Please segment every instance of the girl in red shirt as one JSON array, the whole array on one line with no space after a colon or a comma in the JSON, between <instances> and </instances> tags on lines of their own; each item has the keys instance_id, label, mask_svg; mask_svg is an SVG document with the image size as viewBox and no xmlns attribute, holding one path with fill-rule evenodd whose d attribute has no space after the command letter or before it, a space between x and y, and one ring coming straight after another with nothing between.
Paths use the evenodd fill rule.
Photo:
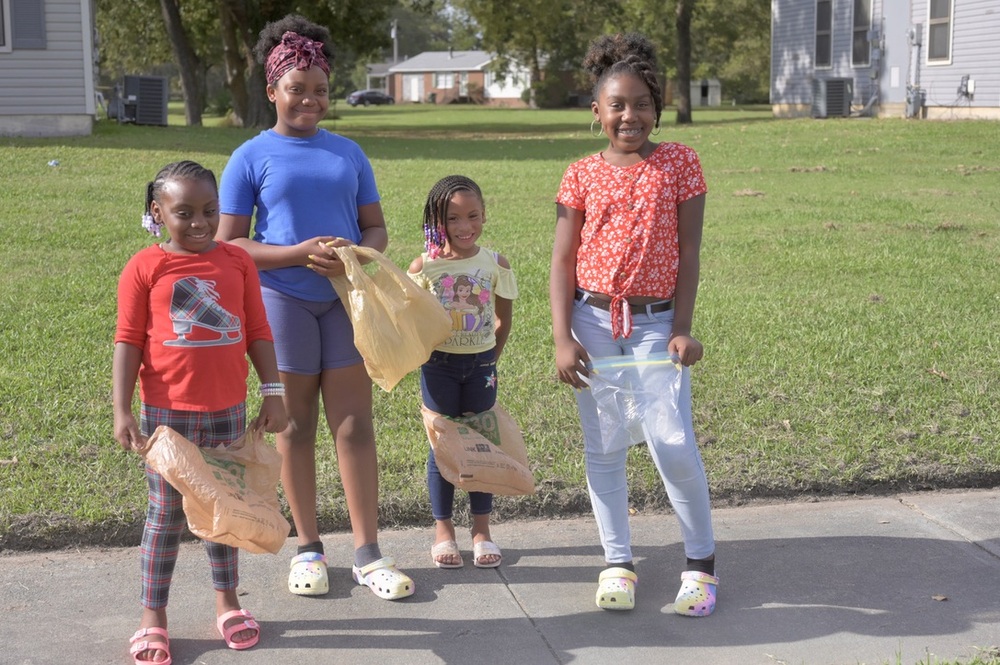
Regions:
<instances>
[{"instance_id":1,"label":"girl in red shirt","mask_svg":"<svg viewBox=\"0 0 1000 665\"><path fill-rule=\"evenodd\" d=\"M214 174L195 162L184 161L166 165L147 186L144 226L157 237L164 226L170 238L138 252L125 266L118 284L118 313L113 364L114 435L125 450L138 450L158 426L167 425L201 447L228 446L245 432L247 358L248 354L261 381L262 404L254 425L278 433L288 425L270 329L265 315L256 267L243 249L213 240L219 221L218 191ZM139 629L132 637L130 651L135 663L171 663L166 607L181 534L186 522L180 493L147 465L148 509L140 550L143 611ZM259 642L260 628L249 611L242 609L237 595L238 549L206 541L216 599L216 627L230 649L247 649ZM140 420L137 424L131 408L137 379L141 390Z\"/></svg>"},{"instance_id":2,"label":"girl in red shirt","mask_svg":"<svg viewBox=\"0 0 1000 665\"><path fill-rule=\"evenodd\" d=\"M596 402L585 380L591 358L669 354L686 367L702 359L703 345L690 335L699 274L699 256L706 188L697 154L686 146L671 142L653 143L649 137L659 133L662 104L653 44L639 34L619 35L599 37L591 45L583 64L593 78L592 131L598 124L610 142L604 151L571 164L565 172L557 197L557 224L551 267L550 294L557 369L560 380L575 388L584 438L587 481L607 564L599 579L596 602L603 609L633 609L637 577L631 551L626 470L627 448L605 453ZM681 526L687 559L674 609L678 614L703 617L714 611L718 581L714 569L715 550L707 481L693 433L689 425L682 444L668 444L654 432L647 442ZM691 422L689 374L684 371L678 407L686 424Z\"/></svg>"}]
</instances>

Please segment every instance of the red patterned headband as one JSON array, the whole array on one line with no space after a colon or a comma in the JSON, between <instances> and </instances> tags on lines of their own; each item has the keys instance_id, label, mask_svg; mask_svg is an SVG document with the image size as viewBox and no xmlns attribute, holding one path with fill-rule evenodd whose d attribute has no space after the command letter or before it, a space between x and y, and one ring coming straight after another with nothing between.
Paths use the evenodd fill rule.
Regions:
<instances>
[{"instance_id":1,"label":"red patterned headband","mask_svg":"<svg viewBox=\"0 0 1000 665\"><path fill-rule=\"evenodd\" d=\"M293 69L305 71L315 65L329 75L330 67L327 57L322 52L323 43L311 39L288 30L283 34L281 42L274 47L268 55L265 67L266 80L268 85L272 85L287 72Z\"/></svg>"}]
</instances>

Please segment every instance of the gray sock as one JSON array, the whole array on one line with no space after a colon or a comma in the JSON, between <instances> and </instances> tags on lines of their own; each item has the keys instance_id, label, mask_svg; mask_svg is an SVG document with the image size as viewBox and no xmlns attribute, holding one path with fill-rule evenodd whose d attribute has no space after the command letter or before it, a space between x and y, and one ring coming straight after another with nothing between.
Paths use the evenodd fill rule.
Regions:
<instances>
[{"instance_id":1,"label":"gray sock","mask_svg":"<svg viewBox=\"0 0 1000 665\"><path fill-rule=\"evenodd\" d=\"M366 566L382 558L378 543L370 543L361 546L355 550L354 557L354 565L359 568Z\"/></svg>"}]
</instances>

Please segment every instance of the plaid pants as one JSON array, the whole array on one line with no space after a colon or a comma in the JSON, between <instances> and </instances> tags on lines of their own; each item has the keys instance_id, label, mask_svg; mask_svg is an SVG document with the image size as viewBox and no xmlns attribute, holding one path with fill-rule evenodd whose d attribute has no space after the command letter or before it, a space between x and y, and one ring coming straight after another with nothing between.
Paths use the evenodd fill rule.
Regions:
<instances>
[{"instance_id":1,"label":"plaid pants","mask_svg":"<svg viewBox=\"0 0 1000 665\"><path fill-rule=\"evenodd\" d=\"M181 536L186 524L181 494L147 465L145 469L149 491L148 508L140 550L140 563L142 583L141 601L144 608L154 609L166 607ZM244 402L233 407L215 412L199 412L165 409L142 404L140 414L141 435L148 437L158 426L167 425L200 447L215 447L228 445L244 434L246 423L246 408ZM234 590L238 584L238 549L205 540L204 545L209 557L213 587L217 591Z\"/></svg>"}]
</instances>

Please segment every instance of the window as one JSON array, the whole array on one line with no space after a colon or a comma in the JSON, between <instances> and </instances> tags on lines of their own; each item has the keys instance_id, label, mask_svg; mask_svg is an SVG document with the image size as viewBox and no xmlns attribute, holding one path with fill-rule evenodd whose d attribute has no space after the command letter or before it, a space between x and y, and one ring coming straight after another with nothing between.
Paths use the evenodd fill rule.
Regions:
<instances>
[{"instance_id":1,"label":"window","mask_svg":"<svg viewBox=\"0 0 1000 665\"><path fill-rule=\"evenodd\" d=\"M951 57L951 20L952 4L951 0L930 0L929 5L928 34L928 48L927 52L928 62L944 64L950 63Z\"/></svg>"},{"instance_id":2,"label":"window","mask_svg":"<svg viewBox=\"0 0 1000 665\"><path fill-rule=\"evenodd\" d=\"M0 51L9 52L15 49L46 49L45 3L37 0L0 0Z\"/></svg>"},{"instance_id":3,"label":"window","mask_svg":"<svg viewBox=\"0 0 1000 665\"><path fill-rule=\"evenodd\" d=\"M454 86L454 73L435 73L434 82L434 88L440 89L451 88Z\"/></svg>"},{"instance_id":4,"label":"window","mask_svg":"<svg viewBox=\"0 0 1000 665\"><path fill-rule=\"evenodd\" d=\"M832 64L832 0L817 0L816 9L815 58L815 68L830 68Z\"/></svg>"},{"instance_id":5,"label":"window","mask_svg":"<svg viewBox=\"0 0 1000 665\"><path fill-rule=\"evenodd\" d=\"M9 4L8 0L0 0L0 52L9 52L11 49L11 42L9 26Z\"/></svg>"},{"instance_id":6,"label":"window","mask_svg":"<svg viewBox=\"0 0 1000 665\"><path fill-rule=\"evenodd\" d=\"M868 36L872 26L871 11L871 0L854 0L853 30L852 39L852 66L870 66L871 56L871 44Z\"/></svg>"}]
</instances>

